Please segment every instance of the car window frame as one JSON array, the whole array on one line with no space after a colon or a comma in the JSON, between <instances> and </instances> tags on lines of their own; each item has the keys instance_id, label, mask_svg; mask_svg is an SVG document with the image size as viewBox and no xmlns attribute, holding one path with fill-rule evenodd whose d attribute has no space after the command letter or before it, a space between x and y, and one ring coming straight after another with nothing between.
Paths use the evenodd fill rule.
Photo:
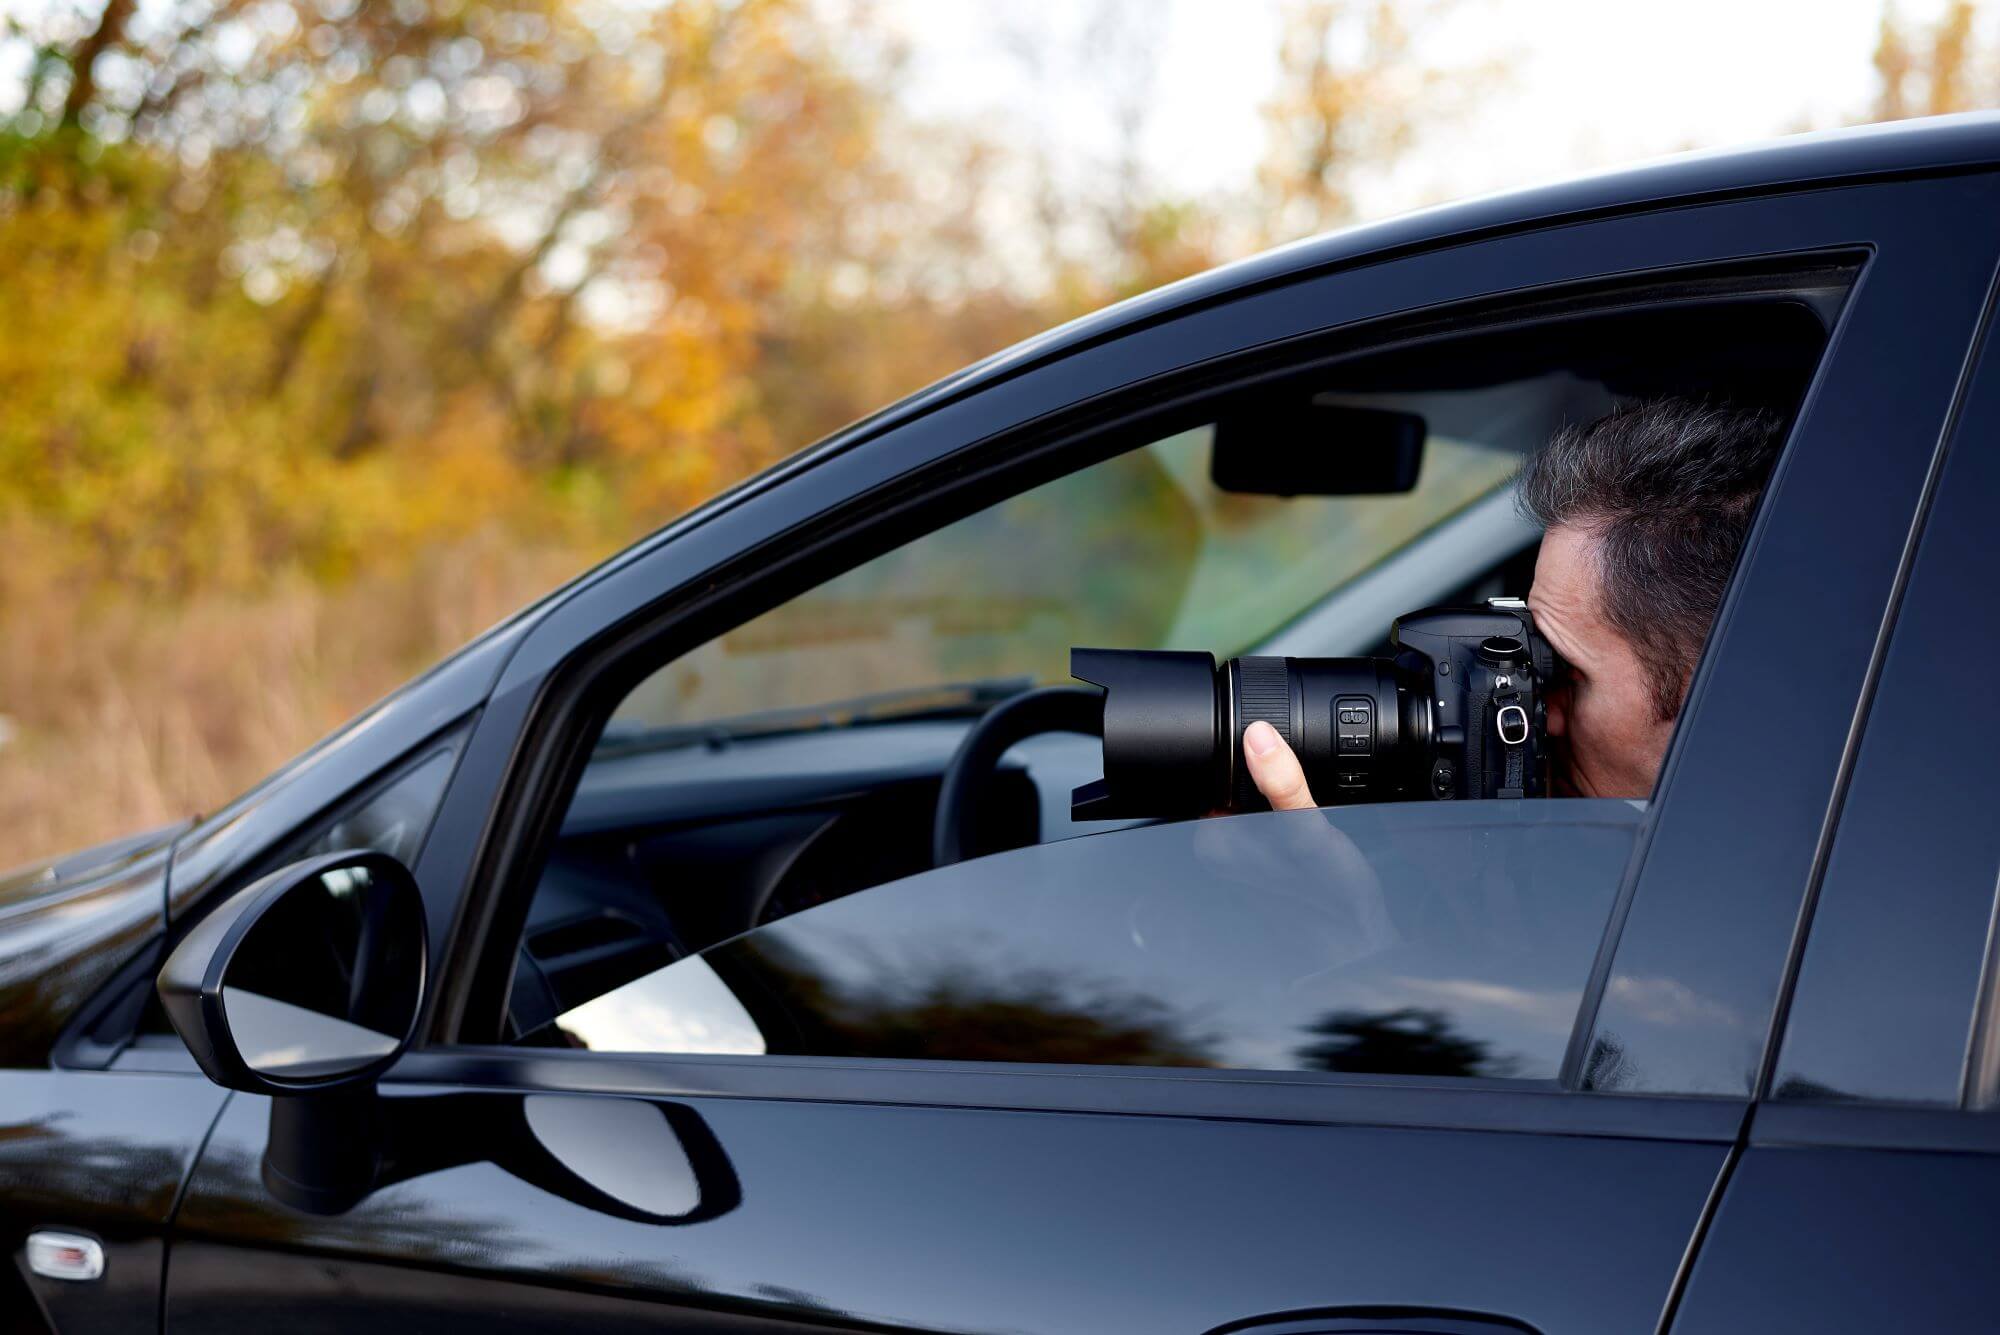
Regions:
<instances>
[{"instance_id":1,"label":"car window frame","mask_svg":"<svg viewBox=\"0 0 2000 1335\"><path fill-rule=\"evenodd\" d=\"M2000 736L2000 710L1975 688L1969 710L1949 730L1914 724L1965 689L1965 664L1985 664L2000 656L2000 629L1955 614L1990 585L1991 565L1976 560L1990 535L1991 502L2000 494L2000 453L1990 444L2000 425L2000 266L1988 280L1979 336L1969 348L1947 441L1932 462L1921 514L1899 566L1897 603L1871 668L1871 695L1824 880L1812 890L1784 1005L1773 1027L1783 1038L1771 1054L1762 1089L1779 1124L1816 1128L1809 1134L1838 1136L1844 1121L1872 1127L1931 1125L1935 1114L1991 1109L2000 1093L2000 1033L1995 1011L2000 974L2000 838L1976 825L1976 809L1993 789L1971 765L1971 780L1941 781L1967 772L1967 740ZM1912 1085L1858 1092L1810 1082L1830 1043L1856 1044L1848 1010L1909 1015L1896 998L1912 973L1922 977L1930 1010L1959 1016L1955 1029L1933 1035L1956 1055L1938 1064L1952 1087L1947 1097L1920 1097ZM1909 1044L1887 1031L1866 1036L1859 1046L1900 1055ZM1881 951L1916 960L1906 972L1885 972ZM1792 1119L1777 1108L1792 1105L1814 1107ZM1918 1130L1916 1147L1928 1146L1936 1133ZM1898 876L1899 893L1881 893Z\"/></svg>"},{"instance_id":2,"label":"car window frame","mask_svg":"<svg viewBox=\"0 0 2000 1335\"><path fill-rule=\"evenodd\" d=\"M1253 347L1249 368L1230 355L1172 375L1173 393L1162 398L1146 384L1119 386L1081 412L1056 413L1018 433L991 438L974 447L998 465L969 478L946 476L933 483L928 473L901 480L891 493L914 493L922 500L885 520L842 519L855 525L797 565L796 577L783 581L760 569L762 551L738 557L745 585L762 584L762 594L743 593L688 627L636 628L619 643L597 650L595 677L570 680L565 689L582 698L566 726L570 734L559 762L567 781L538 800L543 843L551 839L581 774L584 755L624 694L675 654L694 647L823 582L825 569L846 569L994 503L1208 419L1217 397L1397 346L1456 336L1474 319L1489 329L1522 328L1588 311L1678 303L1710 285L1734 287L1753 274L1755 282L1778 286L1831 269L1858 269L1863 251L1850 246L1807 251L1749 263L1733 259L1682 266L1634 280L1545 284L1411 314L1400 311L1319 337L1308 336L1282 352Z\"/></svg>"},{"instance_id":3,"label":"car window frame","mask_svg":"<svg viewBox=\"0 0 2000 1335\"><path fill-rule=\"evenodd\" d=\"M1600 1038L1644 1008L1643 984L1660 979L1738 1028L1712 1025L1700 1036L1701 1060L1724 1080L1690 1092L1763 1098L1819 883L1824 876L1911 550L1921 534L1928 492L1970 376L2000 245L1979 216L2000 201L2000 175L1982 174L1851 188L1846 194L1875 216L1874 257L1856 285L1794 430L1819 436L1813 451L1787 450L1776 466L1689 691L1684 711L1708 711L1704 729L1678 728L1657 792L1682 799L1647 826L1593 985L1598 1014L1578 1034L1570 1060L1580 1086L1590 1086L1588 1058ZM1732 971L1733 1007L1708 1007L1700 983ZM1769 666L1796 660L1803 645L1812 653L1812 671L1774 673ZM1703 1029L1678 1006L1657 1027ZM1796 787L1772 784L1773 767L1797 776ZM1750 843L1730 837L1739 828L1757 832Z\"/></svg>"},{"instance_id":4,"label":"car window frame","mask_svg":"<svg viewBox=\"0 0 2000 1335\"><path fill-rule=\"evenodd\" d=\"M1102 423L1139 387L1297 349L1299 340L1368 336L1384 324L1445 310L1457 315L1536 294L1632 286L1647 274L1675 282L1696 269L1765 268L1875 253L1879 230L1893 229L1886 186L1820 188L1541 227L1406 257L1315 273L1080 349L896 426L863 447L819 457L812 467L717 514L579 590L530 631L496 688L460 771L486 777L478 786L454 784L424 857L434 882L458 859L462 887L504 883L540 821L562 809L561 771L577 767L579 737L590 735L575 688L580 663L610 663L668 635L690 645L752 614L728 597L759 566L763 606L810 582L793 573L790 587L770 567L796 572L834 552L892 545L900 531L935 528L949 507L963 514L985 503L996 475L1018 492L1038 458L1027 446L1061 450L1061 473L1086 462L1079 426ZM449 989L433 1000L424 1045L397 1068L397 1078L459 1078L475 1072L594 1088L737 1092L790 1088L805 1098L852 1086L852 1063L831 1059L618 1057L606 1054L530 1053L458 1042L466 980L483 931L481 899L469 893L431 907ZM994 1100L993 1081L1017 1078L1048 1086L1027 1098L1088 1103L1083 1086L1101 1077L1121 1089L1138 1079L1157 1102L1162 1085L1212 1085L1232 1098L1291 1099L1295 1081L1249 1073L1079 1073L1012 1066L1001 1075L871 1061L873 1088L943 1098L939 1082ZM1703 1134L1717 1130L1744 1099L1627 1096L1634 1116L1573 1108L1580 1125L1639 1124L1667 1107L1697 1107ZM1306 1103L1332 1089L1381 1088L1381 1078L1346 1081L1311 1075ZM1570 1095L1456 1089L1449 1094L1565 1102ZM1437 1093L1431 1087L1399 1089L1390 1102ZM1837 329L1819 369L1822 378L1840 346ZM1209 1096L1181 1091L1191 1106L1205 1106ZM1663 784L1658 810L1674 800Z\"/></svg>"}]
</instances>

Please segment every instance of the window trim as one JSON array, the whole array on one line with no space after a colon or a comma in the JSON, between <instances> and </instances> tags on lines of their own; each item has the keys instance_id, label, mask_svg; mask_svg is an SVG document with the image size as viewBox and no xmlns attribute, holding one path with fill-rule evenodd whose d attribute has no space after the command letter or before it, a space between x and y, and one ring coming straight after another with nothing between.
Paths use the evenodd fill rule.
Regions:
<instances>
[{"instance_id":1,"label":"window trim","mask_svg":"<svg viewBox=\"0 0 2000 1335\"><path fill-rule=\"evenodd\" d=\"M1470 1078L851 1058L643 1055L465 1045L441 1045L407 1053L383 1082L414 1087L461 1086L668 1098L722 1098L1116 1115L1153 1115L1314 1125L1354 1125L1734 1143L1747 1116L1748 1100L1717 1096L1607 1096L1554 1088L1545 1082Z\"/></svg>"},{"instance_id":2,"label":"window trim","mask_svg":"<svg viewBox=\"0 0 2000 1335\"><path fill-rule=\"evenodd\" d=\"M1957 1114L1992 1108L2000 1081L2000 995L2000 890L1993 891L1984 909L1977 975L1969 988L1953 1102L1843 1094L1836 1100L1775 1099L1796 1023L1823 1026L1826 1017L1802 1013L1794 1006L1814 947L1812 931L1828 875L1854 880L1855 872L1836 869L1840 819L1857 781L1868 788L1871 776L1860 767L1872 724L1880 731L1894 725L1875 721L1875 705L1883 681L1910 669L1890 663L1899 641L1921 633L1904 625L1906 604L1915 590L1917 616L1925 615L1943 572L1924 569L1926 544L1960 537L1973 517L1964 510L1968 497L1983 497L1991 482L1980 476L1955 476L1954 465L1977 467L1958 458L1979 448L1974 439L1991 421L2000 371L2000 265L1988 277L1977 323L1966 345L1956 381L1901 550L1886 612L1877 634L1815 863L1813 879L1801 908L1771 1025L1757 1097L1784 1108L1818 1107L1795 1121L1809 1143L1841 1144L1842 1118L1853 1115L1857 1127L1906 1125L1886 1112ZM1951 751L1933 746L1937 754L1905 753L1892 757L1905 765L1920 759L1947 761ZM1923 1149L1936 1133L1920 1130L1889 1142ZM1866 815L1857 818L1864 833L1881 822ZM1792 1135L1789 1112L1774 1123ZM1968 1144L2000 1143L1979 1133ZM1928 1126L1925 1116L1915 1116L1907 1126ZM1871 1118L1866 1109L1884 1110L1885 1118Z\"/></svg>"}]
</instances>

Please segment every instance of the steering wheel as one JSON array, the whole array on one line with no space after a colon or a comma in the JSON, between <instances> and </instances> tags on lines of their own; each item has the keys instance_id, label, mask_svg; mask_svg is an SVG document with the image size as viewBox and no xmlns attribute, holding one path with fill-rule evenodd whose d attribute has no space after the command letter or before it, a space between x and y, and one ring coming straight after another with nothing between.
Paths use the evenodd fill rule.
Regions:
<instances>
[{"instance_id":1,"label":"steering wheel","mask_svg":"<svg viewBox=\"0 0 2000 1335\"><path fill-rule=\"evenodd\" d=\"M974 836L980 802L1003 754L1022 739L1048 732L1072 732L1092 736L1102 736L1104 696L1098 689L1072 686L1051 686L1024 691L993 707L967 732L945 770L940 788L933 830L933 862L940 868L971 857L977 846Z\"/></svg>"}]
</instances>

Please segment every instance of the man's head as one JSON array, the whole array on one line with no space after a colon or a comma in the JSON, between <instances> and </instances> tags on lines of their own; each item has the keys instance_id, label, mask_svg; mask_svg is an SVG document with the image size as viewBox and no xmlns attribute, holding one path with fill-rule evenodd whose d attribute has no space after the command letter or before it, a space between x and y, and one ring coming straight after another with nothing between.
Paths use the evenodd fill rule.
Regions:
<instances>
[{"instance_id":1,"label":"man's head","mask_svg":"<svg viewBox=\"0 0 2000 1335\"><path fill-rule=\"evenodd\" d=\"M1566 428L1527 461L1518 480L1521 506L1546 529L1529 600L1538 628L1570 666L1568 677L1550 698L1548 727L1566 763L1559 766L1558 787L1584 796L1641 797L1649 795L1692 675L1781 440L1777 417L1679 397L1633 403L1581 428Z\"/></svg>"}]
</instances>

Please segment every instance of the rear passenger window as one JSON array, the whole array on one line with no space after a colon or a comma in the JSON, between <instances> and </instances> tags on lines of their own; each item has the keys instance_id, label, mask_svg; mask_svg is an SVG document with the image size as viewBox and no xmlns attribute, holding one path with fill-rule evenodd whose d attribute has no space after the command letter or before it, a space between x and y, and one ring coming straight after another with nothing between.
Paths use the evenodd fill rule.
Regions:
<instances>
[{"instance_id":1,"label":"rear passenger window","mask_svg":"<svg viewBox=\"0 0 2000 1335\"><path fill-rule=\"evenodd\" d=\"M525 1040L619 1052L716 1053L1299 1071L1554 1081L1645 804L1581 801L1414 804L1277 813L1131 829L977 859L911 877L792 915L672 963L563 1013Z\"/></svg>"}]
</instances>

